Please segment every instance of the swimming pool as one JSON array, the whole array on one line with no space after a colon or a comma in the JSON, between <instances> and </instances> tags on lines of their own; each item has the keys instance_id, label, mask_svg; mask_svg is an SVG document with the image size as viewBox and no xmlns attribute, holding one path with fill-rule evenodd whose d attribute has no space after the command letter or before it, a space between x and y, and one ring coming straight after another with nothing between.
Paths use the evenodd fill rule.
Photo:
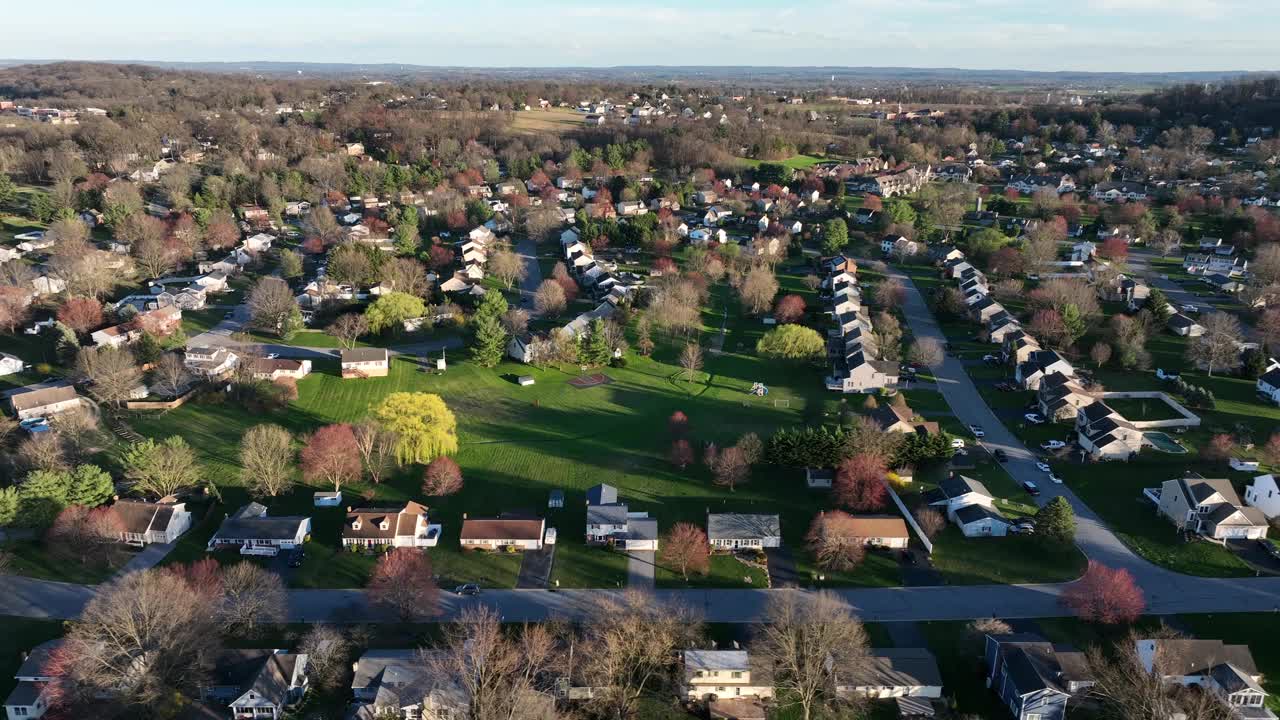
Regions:
<instances>
[{"instance_id":1,"label":"swimming pool","mask_svg":"<svg viewBox=\"0 0 1280 720\"><path fill-rule=\"evenodd\" d=\"M1148 432L1143 435L1145 440L1159 451L1174 454L1184 454L1188 452L1178 441L1166 433L1160 432Z\"/></svg>"}]
</instances>

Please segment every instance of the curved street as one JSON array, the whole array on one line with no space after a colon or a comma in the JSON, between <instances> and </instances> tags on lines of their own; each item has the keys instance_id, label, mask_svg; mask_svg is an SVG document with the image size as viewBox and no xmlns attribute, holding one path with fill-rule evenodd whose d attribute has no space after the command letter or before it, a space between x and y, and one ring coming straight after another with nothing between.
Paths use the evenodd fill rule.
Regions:
<instances>
[{"instance_id":1,"label":"curved street","mask_svg":"<svg viewBox=\"0 0 1280 720\"><path fill-rule=\"evenodd\" d=\"M1043 474L1034 467L1035 456L1001 423L982 398L958 359L949 356L933 371L939 388L960 423L983 425L985 446L1006 451L1010 461L1003 465L1016 482L1035 480L1044 490L1036 500L1042 504L1061 494L1074 506L1078 521L1076 542L1088 558L1130 571L1144 590L1150 614L1238 612L1280 612L1280 577L1242 578L1206 578L1183 575L1158 567L1136 555L1066 486L1043 482ZM1067 584L932 586L836 590L866 622L953 620L995 616L1007 618L1048 617L1066 615L1058 600ZM579 618L616 590L589 589L581 590L488 590L473 598L442 593L439 618L446 620L468 605L480 603L494 607L506 621L535 621L553 617ZM93 587L9 576L0 597L0 614L38 618L74 618L95 591ZM664 602L688 608L708 622L746 623L762 621L769 594L804 590L656 590L655 595ZM358 589L289 591L289 617L293 622L352 622L386 618L386 614L370 606L366 593ZM918 290L906 275L891 271L907 288L904 312L914 336L946 339Z\"/></svg>"}]
</instances>

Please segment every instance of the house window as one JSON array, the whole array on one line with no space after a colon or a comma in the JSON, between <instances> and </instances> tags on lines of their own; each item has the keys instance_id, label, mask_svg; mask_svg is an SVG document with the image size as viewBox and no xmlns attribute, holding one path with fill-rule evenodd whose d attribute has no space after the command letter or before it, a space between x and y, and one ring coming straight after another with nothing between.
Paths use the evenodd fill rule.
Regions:
<instances>
[{"instance_id":1,"label":"house window","mask_svg":"<svg viewBox=\"0 0 1280 720\"><path fill-rule=\"evenodd\" d=\"M741 679L743 675L743 673L739 671L735 671L731 673L731 678L734 679Z\"/></svg>"},{"instance_id":2,"label":"house window","mask_svg":"<svg viewBox=\"0 0 1280 720\"><path fill-rule=\"evenodd\" d=\"M1023 716L1023 720L1043 720L1043 715L1040 713L1028 713Z\"/></svg>"}]
</instances>

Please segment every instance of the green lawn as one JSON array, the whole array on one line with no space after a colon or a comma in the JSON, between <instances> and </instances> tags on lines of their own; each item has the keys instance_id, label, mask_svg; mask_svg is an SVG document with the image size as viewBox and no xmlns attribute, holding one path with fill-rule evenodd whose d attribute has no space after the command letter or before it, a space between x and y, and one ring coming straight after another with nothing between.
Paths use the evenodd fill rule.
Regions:
<instances>
[{"instance_id":1,"label":"green lawn","mask_svg":"<svg viewBox=\"0 0 1280 720\"><path fill-rule=\"evenodd\" d=\"M799 154L783 160L772 161L768 160L760 160L748 158L737 158L737 161L741 164L748 167L755 168L764 163L779 164L793 170L808 168L822 162L826 162L828 158L812 155Z\"/></svg>"},{"instance_id":2,"label":"green lawn","mask_svg":"<svg viewBox=\"0 0 1280 720\"><path fill-rule=\"evenodd\" d=\"M37 540L5 542L0 548L9 552L11 563L8 573L61 582L88 584L97 584L107 580L128 560L129 554L124 551L114 558L114 562L106 563L91 562L86 564L49 552L44 543Z\"/></svg>"},{"instance_id":3,"label":"green lawn","mask_svg":"<svg viewBox=\"0 0 1280 720\"><path fill-rule=\"evenodd\" d=\"M707 440L725 447L750 430L765 438L780 426L838 420L844 400L821 387L822 368L786 366L756 358L753 348L766 327L740 315L726 287L719 286L705 315L705 343L720 325L722 304L731 308L724 354L708 356L694 383L685 383L675 362L678 344L663 342L652 359L629 355L627 368L605 368L611 384L580 390L567 385L578 369L538 368L508 363L484 370L458 354L443 377L420 372L411 358L397 357L387 378L343 380L336 375L336 363L318 362L312 375L299 382L300 399L284 410L253 416L232 405L193 403L163 414L138 414L129 423L145 437L181 434L194 446L226 501L174 551L175 562L197 558L225 512L246 501L236 460L239 437L254 423L273 422L301 435L327 423L358 421L387 394L401 390L434 392L443 396L457 417L460 448L456 458L464 472L465 489L450 498L426 498L433 521L445 525L441 544L430 551L439 574L508 586L514 582L516 558L464 555L456 550L462 514L481 515L524 509L543 512L551 489L566 491L566 508L548 516L561 538L552 575L566 587L615 585L625 574L625 559L582 544L585 519L582 509L585 489L602 482L614 485L632 510L646 511L659 520L662 531L681 520L704 525L707 511L764 511L781 513L785 544L798 549L814 512L830 505L826 495L805 490L798 470L758 468L749 483L731 492L711 485L709 472L700 465L681 471L669 464L666 418L679 409L690 417L694 446ZM311 507L312 487L298 487L293 493L266 501L273 513L308 513L316 519L307 561L295 574L292 583L303 588L360 585L372 560L338 552L339 527ZM378 487L360 483L343 490L363 503L389 505L421 497L421 466L403 469ZM897 573L870 562L841 581L850 584L898 584ZM768 397L753 397L746 392L755 380L771 387ZM514 381L517 375L533 375L535 386L521 388Z\"/></svg>"},{"instance_id":4,"label":"green lawn","mask_svg":"<svg viewBox=\"0 0 1280 720\"><path fill-rule=\"evenodd\" d=\"M677 571L668 568L659 563L655 578L656 585L660 587L681 588L721 588L725 587L748 588L767 588L768 584L765 573L756 567L746 565L731 555L723 554L711 555L709 573L704 576L691 573L687 582Z\"/></svg>"},{"instance_id":5,"label":"green lawn","mask_svg":"<svg viewBox=\"0 0 1280 720\"><path fill-rule=\"evenodd\" d=\"M0 616L0 625L5 629L0 635L0 695L7 696L17 684L13 677L22 662L22 655L41 643L63 636L63 626L60 621L38 620L16 617Z\"/></svg>"},{"instance_id":6,"label":"green lawn","mask_svg":"<svg viewBox=\"0 0 1280 720\"><path fill-rule=\"evenodd\" d=\"M1112 398L1105 400L1106 404L1129 420L1146 421L1177 419L1182 417L1166 403L1158 399L1132 398Z\"/></svg>"},{"instance_id":7,"label":"green lawn","mask_svg":"<svg viewBox=\"0 0 1280 720\"><path fill-rule=\"evenodd\" d=\"M935 540L932 564L945 578L949 584L1008 584L1062 582L1073 580L1083 574L1086 558L1075 546L1049 543L1033 536L1011 535L1001 538L965 538L958 528L949 525Z\"/></svg>"},{"instance_id":8,"label":"green lawn","mask_svg":"<svg viewBox=\"0 0 1280 720\"><path fill-rule=\"evenodd\" d=\"M199 310L183 310L182 329L189 338L208 331L221 321L226 311L214 308L207 308Z\"/></svg>"}]
</instances>

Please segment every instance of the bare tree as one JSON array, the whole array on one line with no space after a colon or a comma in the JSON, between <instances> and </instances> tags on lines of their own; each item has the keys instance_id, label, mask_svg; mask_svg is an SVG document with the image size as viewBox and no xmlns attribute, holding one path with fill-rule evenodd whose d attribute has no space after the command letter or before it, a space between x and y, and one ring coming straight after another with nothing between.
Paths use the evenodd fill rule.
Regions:
<instances>
[{"instance_id":1,"label":"bare tree","mask_svg":"<svg viewBox=\"0 0 1280 720\"><path fill-rule=\"evenodd\" d=\"M886 310L890 310L899 306L905 301L906 293L906 287L896 278L888 278L879 283L876 288L874 296L877 305Z\"/></svg>"},{"instance_id":2,"label":"bare tree","mask_svg":"<svg viewBox=\"0 0 1280 720\"><path fill-rule=\"evenodd\" d=\"M352 649L352 643L342 630L328 625L312 625L302 636L299 642L298 652L307 654L307 676L311 684L324 689L332 689L342 686L348 670L347 662Z\"/></svg>"},{"instance_id":3,"label":"bare tree","mask_svg":"<svg viewBox=\"0 0 1280 720\"><path fill-rule=\"evenodd\" d=\"M247 301L253 324L256 328L271 332L278 332L283 328L298 307L292 291L283 279L272 277L264 277L259 280L250 293Z\"/></svg>"},{"instance_id":4,"label":"bare tree","mask_svg":"<svg viewBox=\"0 0 1280 720\"><path fill-rule=\"evenodd\" d=\"M103 446L104 436L101 430L97 410L89 407L82 407L57 414L49 420L50 426L60 442L67 459L72 464L80 464L89 460L90 456L100 451Z\"/></svg>"},{"instance_id":5,"label":"bare tree","mask_svg":"<svg viewBox=\"0 0 1280 720\"><path fill-rule=\"evenodd\" d=\"M774 669L774 681L780 703L786 706L798 706L803 720L810 720L825 709L839 705L844 699L837 695L832 686L829 668L836 668L838 673L854 674L867 662L868 640L865 630L849 605L832 593L823 591L811 596L788 593L777 593L771 596L760 645L762 652Z\"/></svg>"},{"instance_id":6,"label":"bare tree","mask_svg":"<svg viewBox=\"0 0 1280 720\"><path fill-rule=\"evenodd\" d=\"M57 516L47 533L47 544L52 552L61 556L69 556L81 565L94 564L110 567L114 565L114 556L121 548L120 541L126 525L111 507L90 508L78 505L72 505L62 510Z\"/></svg>"},{"instance_id":7,"label":"bare tree","mask_svg":"<svg viewBox=\"0 0 1280 720\"><path fill-rule=\"evenodd\" d=\"M381 281L395 291L403 292L420 297L426 296L430 288L426 267L420 261L410 258L395 258L384 263L381 269Z\"/></svg>"},{"instance_id":8,"label":"bare tree","mask_svg":"<svg viewBox=\"0 0 1280 720\"><path fill-rule=\"evenodd\" d=\"M875 338L879 354L882 360L897 361L901 356L902 329L900 323L895 316L884 310L876 314L873 324L873 334Z\"/></svg>"},{"instance_id":9,"label":"bare tree","mask_svg":"<svg viewBox=\"0 0 1280 720\"><path fill-rule=\"evenodd\" d=\"M169 352L162 355L154 364L151 370L151 387L163 395L170 397L176 397L187 388L193 378L182 358L175 353Z\"/></svg>"},{"instance_id":10,"label":"bare tree","mask_svg":"<svg viewBox=\"0 0 1280 720\"><path fill-rule=\"evenodd\" d=\"M38 433L30 436L20 442L16 451L15 464L18 468L25 471L38 470L64 470L69 468L68 452L62 437L55 433Z\"/></svg>"},{"instance_id":11,"label":"bare tree","mask_svg":"<svg viewBox=\"0 0 1280 720\"><path fill-rule=\"evenodd\" d=\"M730 447L717 454L712 464L713 481L716 485L728 488L732 493L738 484L745 482L749 476L750 467L742 450L737 447Z\"/></svg>"},{"instance_id":12,"label":"bare tree","mask_svg":"<svg viewBox=\"0 0 1280 720\"><path fill-rule=\"evenodd\" d=\"M523 281L528 275L528 268L522 257L517 254L509 247L500 247L488 257L487 269L502 281L507 289L511 288L516 281Z\"/></svg>"},{"instance_id":13,"label":"bare tree","mask_svg":"<svg viewBox=\"0 0 1280 720\"><path fill-rule=\"evenodd\" d=\"M439 591L434 579L430 559L420 549L401 547L390 551L379 558L368 583L368 591L374 603L394 611L403 622L437 615Z\"/></svg>"},{"instance_id":14,"label":"bare tree","mask_svg":"<svg viewBox=\"0 0 1280 720\"><path fill-rule=\"evenodd\" d=\"M140 708L154 707L177 691L194 692L203 679L201 669L208 666L217 648L218 631L212 599L193 590L176 574L159 570L132 572L97 590L77 620L70 623L63 655L66 665L63 669L69 688L82 690L89 697L101 694Z\"/></svg>"},{"instance_id":15,"label":"bare tree","mask_svg":"<svg viewBox=\"0 0 1280 720\"><path fill-rule=\"evenodd\" d=\"M1188 659L1181 657L1182 645L1177 642L1177 635L1165 629L1141 634L1130 630L1109 651L1099 646L1092 647L1086 653L1089 670L1096 683L1090 693L1116 716L1127 720L1180 717L1189 720L1227 720L1236 716L1216 692L1184 687L1179 683L1171 683L1165 678L1183 675ZM1139 648L1144 642L1151 651L1149 658L1141 656Z\"/></svg>"},{"instance_id":16,"label":"bare tree","mask_svg":"<svg viewBox=\"0 0 1280 720\"><path fill-rule=\"evenodd\" d=\"M778 291L779 285L773 273L766 265L755 265L745 276L739 289L742 302L749 312L754 315L759 315L768 311L773 304L773 300Z\"/></svg>"},{"instance_id":17,"label":"bare tree","mask_svg":"<svg viewBox=\"0 0 1280 720\"><path fill-rule=\"evenodd\" d=\"M1197 366L1206 368L1208 375L1212 376L1215 369L1222 370L1233 370L1242 364L1240 345L1243 338L1243 334L1240 322L1235 316L1225 312L1215 312L1205 316L1200 323L1204 329L1203 335L1193 338L1187 349L1187 358Z\"/></svg>"},{"instance_id":18,"label":"bare tree","mask_svg":"<svg viewBox=\"0 0 1280 720\"><path fill-rule=\"evenodd\" d=\"M396 450L397 439L394 433L386 430L376 423L367 420L352 426L365 475L375 484L380 484L386 475L397 465Z\"/></svg>"},{"instance_id":19,"label":"bare tree","mask_svg":"<svg viewBox=\"0 0 1280 720\"><path fill-rule=\"evenodd\" d=\"M944 354L941 342L935 337L921 337L912 344L908 354L908 359L926 367L936 367L943 362Z\"/></svg>"},{"instance_id":20,"label":"bare tree","mask_svg":"<svg viewBox=\"0 0 1280 720\"><path fill-rule=\"evenodd\" d=\"M1176 230L1170 228L1161 231L1154 236L1152 246L1158 250L1162 257L1174 254L1180 249L1182 242L1182 235Z\"/></svg>"},{"instance_id":21,"label":"bare tree","mask_svg":"<svg viewBox=\"0 0 1280 720\"><path fill-rule=\"evenodd\" d=\"M142 383L142 372L136 363L132 354L126 349L107 346L82 348L77 357L77 372L89 380L89 393L102 402L119 406L129 399L131 392Z\"/></svg>"},{"instance_id":22,"label":"bare tree","mask_svg":"<svg viewBox=\"0 0 1280 720\"><path fill-rule=\"evenodd\" d=\"M530 720L545 717L549 709L549 701L538 686L554 668L558 668L559 644L552 628L544 624L525 624L517 634L505 631L498 615L492 608L473 606L463 610L456 621L442 627L443 639L436 650L422 652L424 663L432 676L449 678L460 686L469 702L468 715L469 720Z\"/></svg>"},{"instance_id":23,"label":"bare tree","mask_svg":"<svg viewBox=\"0 0 1280 720\"><path fill-rule=\"evenodd\" d=\"M845 512L837 510L819 513L814 519L806 536L806 542L809 552L813 555L818 566L828 570L845 571L852 570L860 564L865 556L865 548L863 538L857 537L854 531L854 518Z\"/></svg>"},{"instance_id":24,"label":"bare tree","mask_svg":"<svg viewBox=\"0 0 1280 720\"><path fill-rule=\"evenodd\" d=\"M521 308L510 308L501 318L502 327L509 335L518 336L522 336L528 331L529 313L525 310Z\"/></svg>"},{"instance_id":25,"label":"bare tree","mask_svg":"<svg viewBox=\"0 0 1280 720\"><path fill-rule=\"evenodd\" d=\"M937 536L946 526L946 520L942 513L936 509L928 506L924 506L915 510L913 516L917 524L927 537L932 538Z\"/></svg>"},{"instance_id":26,"label":"bare tree","mask_svg":"<svg viewBox=\"0 0 1280 720\"><path fill-rule=\"evenodd\" d=\"M348 313L338 316L326 329L326 334L335 337L343 348L348 349L354 348L359 336L366 334L369 330L368 322L364 315L355 313Z\"/></svg>"},{"instance_id":27,"label":"bare tree","mask_svg":"<svg viewBox=\"0 0 1280 720\"><path fill-rule=\"evenodd\" d=\"M701 347L695 343L687 343L682 351L679 360L680 366L685 370L686 382L691 383L696 375L697 371L701 369L703 365L703 355Z\"/></svg>"},{"instance_id":28,"label":"bare tree","mask_svg":"<svg viewBox=\"0 0 1280 720\"><path fill-rule=\"evenodd\" d=\"M600 716L626 720L636 713L639 701L646 690L671 677L676 665L676 650L698 635L699 629L686 610L657 602L651 595L629 590L618 596L607 597L594 607L583 625L583 639L580 652L585 656L578 666L585 684L598 689L590 704Z\"/></svg>"},{"instance_id":29,"label":"bare tree","mask_svg":"<svg viewBox=\"0 0 1280 720\"><path fill-rule=\"evenodd\" d=\"M219 621L226 632L232 632L251 638L262 625L281 623L285 619L286 593L283 581L279 575L248 561L243 561L222 570L222 596L218 611Z\"/></svg>"},{"instance_id":30,"label":"bare tree","mask_svg":"<svg viewBox=\"0 0 1280 720\"><path fill-rule=\"evenodd\" d=\"M663 562L675 566L687 582L690 571L705 575L709 570L710 549L706 533L700 528L692 523L682 522L675 525L670 529L660 545L660 555Z\"/></svg>"},{"instance_id":31,"label":"bare tree","mask_svg":"<svg viewBox=\"0 0 1280 720\"><path fill-rule=\"evenodd\" d=\"M241 438L240 459L243 470L242 477L246 485L257 496L275 497L287 491L294 483L295 473L293 441L292 435L280 425L262 424L250 428Z\"/></svg>"},{"instance_id":32,"label":"bare tree","mask_svg":"<svg viewBox=\"0 0 1280 720\"><path fill-rule=\"evenodd\" d=\"M538 314L549 317L556 317L564 312L567 302L564 290L561 284L551 279L543 281L536 290L534 296L534 306Z\"/></svg>"}]
</instances>

